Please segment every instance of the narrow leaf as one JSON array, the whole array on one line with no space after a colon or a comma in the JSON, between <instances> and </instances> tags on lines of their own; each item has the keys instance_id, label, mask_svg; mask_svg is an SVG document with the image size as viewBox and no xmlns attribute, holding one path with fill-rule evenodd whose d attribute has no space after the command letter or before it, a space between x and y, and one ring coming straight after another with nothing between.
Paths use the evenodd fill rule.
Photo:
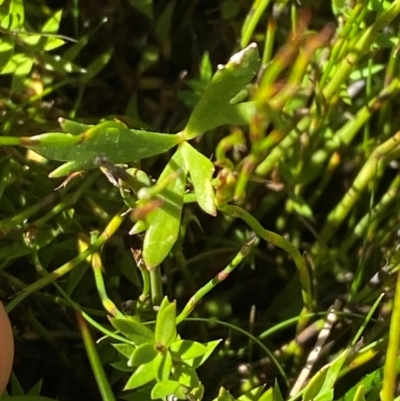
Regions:
<instances>
[{"instance_id":1,"label":"narrow leaf","mask_svg":"<svg viewBox=\"0 0 400 401\"><path fill-rule=\"evenodd\" d=\"M365 395L364 386L362 385L358 385L357 389L354 396L353 401L365 401Z\"/></svg>"},{"instance_id":2,"label":"narrow leaf","mask_svg":"<svg viewBox=\"0 0 400 401\"><path fill-rule=\"evenodd\" d=\"M80 135L74 135L54 132L28 137L16 137L0 137L0 145L18 144L23 147L28 148L51 160L75 162L69 166L69 174L72 168L76 171L97 167L96 161L101 157L112 163L122 163L141 159L165 152L177 144L180 140L177 135L173 135L129 129L122 123L118 121L106 121L88 129ZM56 176L61 176L60 170Z\"/></svg>"},{"instance_id":3,"label":"narrow leaf","mask_svg":"<svg viewBox=\"0 0 400 401\"><path fill-rule=\"evenodd\" d=\"M264 386L259 386L261 387L257 387L247 392L238 398L237 401L254 401L259 400L259 398L264 389Z\"/></svg>"},{"instance_id":4,"label":"narrow leaf","mask_svg":"<svg viewBox=\"0 0 400 401\"><path fill-rule=\"evenodd\" d=\"M32 56L29 56L25 54L20 53L13 56L12 60L15 64L15 68L13 72L13 75L11 87L11 92L14 92L25 80L27 76L30 72L32 68L34 60Z\"/></svg>"},{"instance_id":5,"label":"narrow leaf","mask_svg":"<svg viewBox=\"0 0 400 401\"><path fill-rule=\"evenodd\" d=\"M235 401L234 397L224 388L222 386L219 391L218 397L213 400L214 401Z\"/></svg>"},{"instance_id":6,"label":"narrow leaf","mask_svg":"<svg viewBox=\"0 0 400 401\"><path fill-rule=\"evenodd\" d=\"M218 345L220 344L221 340L217 340L202 344L205 345L208 351L202 356L192 359L184 361L188 364L188 365L193 367L196 368L202 365L209 357Z\"/></svg>"},{"instance_id":7,"label":"narrow leaf","mask_svg":"<svg viewBox=\"0 0 400 401\"><path fill-rule=\"evenodd\" d=\"M43 65L46 70L53 71L57 72L61 74L74 73L86 73L86 69L79 67L67 59L58 55L52 55L42 52L41 57L43 60Z\"/></svg>"},{"instance_id":8,"label":"narrow leaf","mask_svg":"<svg viewBox=\"0 0 400 401\"><path fill-rule=\"evenodd\" d=\"M163 345L163 347L168 348L175 341L177 336L176 323L176 304L177 303L173 302L163 308L160 308L157 316L155 332L155 340L157 344Z\"/></svg>"},{"instance_id":9,"label":"narrow leaf","mask_svg":"<svg viewBox=\"0 0 400 401\"><path fill-rule=\"evenodd\" d=\"M276 379L275 381L273 393L273 401L284 401L284 399L283 397L278 383Z\"/></svg>"},{"instance_id":10,"label":"narrow leaf","mask_svg":"<svg viewBox=\"0 0 400 401\"><path fill-rule=\"evenodd\" d=\"M147 216L147 220L149 227L146 232L143 247L143 257L148 268L153 268L159 265L168 255L177 239L179 232L185 187L186 177L186 172L184 168L182 156L180 149L178 149L170 160L159 178L158 182L169 181L157 198L162 201L162 205Z\"/></svg>"},{"instance_id":11,"label":"narrow leaf","mask_svg":"<svg viewBox=\"0 0 400 401\"><path fill-rule=\"evenodd\" d=\"M136 349L135 348L129 358L128 365L131 366L137 366L145 364L153 360L156 356L157 352L155 349L154 343L142 343L144 344L140 344Z\"/></svg>"},{"instance_id":12,"label":"narrow leaf","mask_svg":"<svg viewBox=\"0 0 400 401\"><path fill-rule=\"evenodd\" d=\"M73 135L78 135L83 133L89 129L93 127L93 125L89 125L62 118L59 118L59 123L61 127L62 127L64 131Z\"/></svg>"},{"instance_id":13,"label":"narrow leaf","mask_svg":"<svg viewBox=\"0 0 400 401\"><path fill-rule=\"evenodd\" d=\"M164 399L167 397L172 395L177 397L179 399L186 399L186 389L181 385L177 381L167 380L156 383L151 392L151 399Z\"/></svg>"},{"instance_id":14,"label":"narrow leaf","mask_svg":"<svg viewBox=\"0 0 400 401\"><path fill-rule=\"evenodd\" d=\"M168 351L164 352L158 352L154 359L153 364L154 369L156 373L156 377L157 381L164 381L168 380L171 374L172 367L173 365L171 353Z\"/></svg>"},{"instance_id":15,"label":"narrow leaf","mask_svg":"<svg viewBox=\"0 0 400 401\"><path fill-rule=\"evenodd\" d=\"M89 65L86 69L86 73L82 78L81 80L83 84L86 84L96 76L108 63L111 58L113 52L113 48L111 48L102 54L92 62Z\"/></svg>"},{"instance_id":16,"label":"narrow leaf","mask_svg":"<svg viewBox=\"0 0 400 401\"><path fill-rule=\"evenodd\" d=\"M182 360L187 360L203 356L208 350L206 346L198 342L189 340L179 340L171 344L170 350L178 357Z\"/></svg>"},{"instance_id":17,"label":"narrow leaf","mask_svg":"<svg viewBox=\"0 0 400 401\"><path fill-rule=\"evenodd\" d=\"M266 391L265 391L259 399L258 401L273 401L273 387L271 387Z\"/></svg>"},{"instance_id":18,"label":"narrow leaf","mask_svg":"<svg viewBox=\"0 0 400 401\"><path fill-rule=\"evenodd\" d=\"M137 345L142 344L146 342L154 342L154 333L147 327L141 323L133 319L128 319L110 318L111 324L120 332Z\"/></svg>"},{"instance_id":19,"label":"narrow leaf","mask_svg":"<svg viewBox=\"0 0 400 401\"><path fill-rule=\"evenodd\" d=\"M134 8L149 18L153 18L153 0L129 0L129 2L133 8Z\"/></svg>"},{"instance_id":20,"label":"narrow leaf","mask_svg":"<svg viewBox=\"0 0 400 401\"><path fill-rule=\"evenodd\" d=\"M112 344L113 347L122 355L127 358L129 358L135 348L134 346L126 343L119 343L117 344Z\"/></svg>"},{"instance_id":21,"label":"narrow leaf","mask_svg":"<svg viewBox=\"0 0 400 401\"><path fill-rule=\"evenodd\" d=\"M196 196L197 201L200 207L207 213L214 216L216 215L215 196L211 181L214 170L214 165L210 160L195 149L188 143L184 142L182 145L182 153L186 167L190 175Z\"/></svg>"},{"instance_id":22,"label":"narrow leaf","mask_svg":"<svg viewBox=\"0 0 400 401\"><path fill-rule=\"evenodd\" d=\"M14 42L11 38L4 35L0 40L0 73L2 73L3 68L9 63L11 58L12 58L14 51Z\"/></svg>"},{"instance_id":23,"label":"narrow leaf","mask_svg":"<svg viewBox=\"0 0 400 401\"><path fill-rule=\"evenodd\" d=\"M192 367L184 363L179 363L174 366L173 377L177 380L183 385L190 388L199 387L200 383L198 376L195 369Z\"/></svg>"},{"instance_id":24,"label":"narrow leaf","mask_svg":"<svg viewBox=\"0 0 400 401\"><path fill-rule=\"evenodd\" d=\"M123 390L131 390L139 387L150 382L155 379L155 371L153 365L153 361L148 363L140 366L138 368L131 376L128 380Z\"/></svg>"}]
</instances>

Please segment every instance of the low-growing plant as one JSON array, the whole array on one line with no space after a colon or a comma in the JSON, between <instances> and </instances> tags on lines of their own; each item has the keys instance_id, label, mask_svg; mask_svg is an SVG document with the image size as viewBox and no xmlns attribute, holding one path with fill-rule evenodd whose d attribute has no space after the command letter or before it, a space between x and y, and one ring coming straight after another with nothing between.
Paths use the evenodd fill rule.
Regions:
<instances>
[{"instance_id":1,"label":"low-growing plant","mask_svg":"<svg viewBox=\"0 0 400 401\"><path fill-rule=\"evenodd\" d=\"M76 79L78 94L69 114L58 119L61 128L34 135L12 135L17 115L44 94L34 95L12 110L12 101L4 117L8 133L0 136L0 143L5 153L0 191L3 201L0 234L5 238L18 238L16 248L6 242L1 249L1 271L28 254L40 277L28 285L6 271L2 276L18 291L6 306L10 312L30 296L54 297L42 289L52 284L60 295L51 301L72 308L102 400L115 400L114 385L123 381L122 400L158 399L199 401L207 398L207 383L201 383L197 369L208 362L222 339L186 338L182 325L211 290L218 288L245 259L249 263L263 239L271 251L278 247L286 253L275 258L273 266L289 275L288 263L296 265L295 277L271 303L283 316L277 327L254 335L243 330L239 325L209 318L210 323L225 325L246 335L251 343L243 351L250 355L254 343L266 354L275 374L268 390L254 375L237 399L221 385L214 401L334 400L341 378L385 351L386 360L369 370L367 376L350 382L342 393L342 400L394 400L397 373L400 369L398 336L400 307L397 282L398 260L395 233L399 223L393 212L400 179L389 170L397 167L399 152L399 120L393 110L400 86L397 76L398 31L395 24L400 14L400 1L331 2L336 28L328 24L312 29L311 12L291 1L255 1L248 11L239 34L240 49L213 73L207 51L201 58L201 74L178 93L185 104L193 107L185 123L177 123L175 130L135 128L121 117L109 117L93 122L77 119L87 85L106 67L114 51L111 46L84 69L73 64L87 44L90 34L83 35L61 55L46 54L64 43L65 38L55 35L60 25L61 11L51 15L38 31L32 31L24 18L24 1L13 0L3 5L1 26L5 33L0 68L3 74L12 74L11 93L20 91L35 62L48 78L49 93L71 83L72 71L83 75ZM247 227L239 229L241 245L224 269L217 271L208 282L199 285L187 265L184 243L190 221L199 222L206 217L223 221L215 230L213 241L222 240L240 219ZM114 280L120 282L123 275L139 293L127 312L113 300L123 298L114 287L112 297L106 289L102 251L119 229L140 240L131 249L135 261L121 260ZM149 45L138 69L142 75L156 58L170 54L162 32L168 36L175 2L169 2L155 18L151 2L130 2L136 10L154 20L161 53ZM367 314L343 314L362 321L346 333L347 341L336 341L330 357L318 366L322 348L340 316L342 302L367 306ZM99 311L85 308L89 290L81 290L81 302L74 299L78 286L92 288L85 280L86 269L76 268L83 263L93 269L95 287L110 324L94 320ZM346 291L318 321L316 317L325 308L317 289L328 290L331 279L346 285ZM176 265L190 291L185 302L174 299L179 290L164 292L171 284L171 269L163 275L161 266ZM295 324L295 337L273 352L262 343L273 334ZM84 198L103 232L89 230L79 200ZM224 17L241 14L238 2L222 1ZM35 196L24 194L19 202L15 190L27 181L34 184ZM381 330L375 317L384 315L392 311L390 329ZM70 259L71 242L58 240L73 233L80 253ZM69 255L66 262L53 269L51 259L57 256L57 249ZM94 343L88 323L104 335L98 346ZM308 356L306 341L310 333L317 336L316 345ZM47 172L52 179L66 177L56 191L44 176ZM266 27L261 54L257 42L262 21ZM383 302L382 293L395 288L395 300ZM344 182L334 194L328 191L341 174ZM287 37L277 52L274 45L282 33ZM379 249L374 264L367 259L374 247ZM118 361L108 356L114 348L119 352ZM108 181L96 186L102 172ZM107 375L106 360L115 370ZM379 271L386 274L381 282L376 278ZM280 28L277 21L291 20ZM16 394L22 401L25 396L22 390ZM52 170L53 162L64 163ZM264 224L266 215L274 222ZM210 239L208 247L217 248Z\"/></svg>"}]
</instances>

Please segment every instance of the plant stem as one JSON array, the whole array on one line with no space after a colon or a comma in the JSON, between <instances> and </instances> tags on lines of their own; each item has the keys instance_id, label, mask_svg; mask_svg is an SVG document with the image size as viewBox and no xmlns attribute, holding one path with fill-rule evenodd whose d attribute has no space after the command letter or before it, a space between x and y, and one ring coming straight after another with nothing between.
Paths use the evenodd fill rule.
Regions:
<instances>
[{"instance_id":1,"label":"plant stem","mask_svg":"<svg viewBox=\"0 0 400 401\"><path fill-rule=\"evenodd\" d=\"M176 323L178 324L184 320L193 310L201 299L217 285L226 279L229 275L243 260L247 256L251 250L255 243L257 238L255 237L241 248L237 255L233 259L228 265L211 280L197 291L190 299L187 303L183 310L176 319Z\"/></svg>"},{"instance_id":2,"label":"plant stem","mask_svg":"<svg viewBox=\"0 0 400 401\"><path fill-rule=\"evenodd\" d=\"M7 306L7 311L10 311L21 302L30 294L39 290L52 283L69 272L81 263L89 256L98 250L115 232L120 226L126 216L121 215L122 211L113 217L100 236L89 247L74 258L42 278L24 288L15 298L13 298Z\"/></svg>"},{"instance_id":3,"label":"plant stem","mask_svg":"<svg viewBox=\"0 0 400 401\"><path fill-rule=\"evenodd\" d=\"M384 372L382 389L380 395L382 401L393 401L394 397L396 382L396 378L399 372L397 366L398 353L400 345L400 338L399 334L400 330L400 266L398 266L396 288L389 333L389 337L384 368Z\"/></svg>"}]
</instances>

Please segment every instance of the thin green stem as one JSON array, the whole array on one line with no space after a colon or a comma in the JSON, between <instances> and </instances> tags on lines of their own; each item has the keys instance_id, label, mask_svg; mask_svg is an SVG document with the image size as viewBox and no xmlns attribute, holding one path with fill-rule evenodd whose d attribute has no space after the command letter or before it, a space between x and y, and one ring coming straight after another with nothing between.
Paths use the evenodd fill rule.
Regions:
<instances>
[{"instance_id":1,"label":"thin green stem","mask_svg":"<svg viewBox=\"0 0 400 401\"><path fill-rule=\"evenodd\" d=\"M199 302L203 297L220 283L226 279L229 275L243 260L249 253L256 242L256 238L254 238L240 249L240 250L230 263L220 272L212 279L206 284L197 291L190 299L185 306L182 312L177 316L176 323L178 324L187 318Z\"/></svg>"},{"instance_id":2,"label":"thin green stem","mask_svg":"<svg viewBox=\"0 0 400 401\"><path fill-rule=\"evenodd\" d=\"M78 265L95 252L112 236L122 223L125 217L125 216L118 212L112 219L102 233L93 244L74 258L57 269L33 283L29 285L25 288L14 298L10 302L7 306L9 312L10 311L32 293L37 291L52 283L69 272Z\"/></svg>"},{"instance_id":3,"label":"thin green stem","mask_svg":"<svg viewBox=\"0 0 400 401\"><path fill-rule=\"evenodd\" d=\"M372 153L353 182L352 186L347 192L340 203L334 208L328 216L326 223L321 233L321 239L325 244L329 241L355 204L368 184L378 172L381 169L396 156L396 152L392 152L400 145L400 131L392 137L376 148Z\"/></svg>"},{"instance_id":4,"label":"thin green stem","mask_svg":"<svg viewBox=\"0 0 400 401\"><path fill-rule=\"evenodd\" d=\"M93 373L95 377L99 390L103 401L116 401L110 385L109 381L102 365L102 363L96 348L96 346L92 338L88 327L82 315L78 311L76 314L76 318L83 340L85 347Z\"/></svg>"},{"instance_id":5,"label":"thin green stem","mask_svg":"<svg viewBox=\"0 0 400 401\"><path fill-rule=\"evenodd\" d=\"M389 337L384 368L384 373L382 389L380 395L382 401L393 401L396 387L396 378L399 372L397 366L398 354L400 346L400 335L399 337L400 329L400 266L398 266L396 287L392 313L389 333Z\"/></svg>"},{"instance_id":6,"label":"thin green stem","mask_svg":"<svg viewBox=\"0 0 400 401\"><path fill-rule=\"evenodd\" d=\"M209 319L205 318L186 318L185 321L204 322L212 324L216 324L227 327L231 330L236 331L248 337L264 351L275 365L285 381L286 385L289 385L289 381L283 368L272 352L256 337L247 331L237 326L230 323L218 320L213 318Z\"/></svg>"},{"instance_id":7,"label":"thin green stem","mask_svg":"<svg viewBox=\"0 0 400 401\"><path fill-rule=\"evenodd\" d=\"M156 267L152 269L149 271L150 279L151 297L153 306L158 306L160 305L163 298L163 291L162 286L161 273L160 266L156 266Z\"/></svg>"},{"instance_id":8,"label":"thin green stem","mask_svg":"<svg viewBox=\"0 0 400 401\"><path fill-rule=\"evenodd\" d=\"M261 238L270 243L282 249L291 255L297 268L301 287L302 296L304 307L299 320L299 331L306 323L306 319L302 318L313 309L313 302L310 276L305 261L296 247L283 237L273 232L264 229L258 221L249 213L240 207L232 205L224 205L219 209L226 215L232 217L236 217L241 219L248 224L251 229Z\"/></svg>"}]
</instances>

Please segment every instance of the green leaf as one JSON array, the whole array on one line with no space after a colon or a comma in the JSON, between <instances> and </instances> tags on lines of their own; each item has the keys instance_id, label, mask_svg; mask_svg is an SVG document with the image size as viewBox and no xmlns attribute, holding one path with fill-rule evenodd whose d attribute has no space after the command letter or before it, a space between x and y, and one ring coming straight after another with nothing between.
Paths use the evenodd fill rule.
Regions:
<instances>
[{"instance_id":1,"label":"green leaf","mask_svg":"<svg viewBox=\"0 0 400 401\"><path fill-rule=\"evenodd\" d=\"M41 56L43 63L44 68L49 71L53 71L57 72L61 74L78 73L86 73L85 69L77 66L73 63L65 58L58 55L51 55L46 53L42 53Z\"/></svg>"},{"instance_id":2,"label":"green leaf","mask_svg":"<svg viewBox=\"0 0 400 401\"><path fill-rule=\"evenodd\" d=\"M261 397L260 397L258 401L273 401L273 387L271 387L266 391L265 391Z\"/></svg>"},{"instance_id":3,"label":"green leaf","mask_svg":"<svg viewBox=\"0 0 400 401\"><path fill-rule=\"evenodd\" d=\"M10 61L13 55L14 51L14 42L11 37L3 36L0 40L0 73L2 73L4 68Z\"/></svg>"},{"instance_id":4,"label":"green leaf","mask_svg":"<svg viewBox=\"0 0 400 401\"><path fill-rule=\"evenodd\" d=\"M167 297L165 297L162 303L159 311L157 315L155 331L155 340L157 345L160 344L167 349L175 341L177 337L176 322L176 303L174 302L167 304Z\"/></svg>"},{"instance_id":5,"label":"green leaf","mask_svg":"<svg viewBox=\"0 0 400 401\"><path fill-rule=\"evenodd\" d=\"M140 12L146 16L151 19L153 18L153 1L151 0L129 0L129 2L133 8Z\"/></svg>"},{"instance_id":6,"label":"green leaf","mask_svg":"<svg viewBox=\"0 0 400 401\"><path fill-rule=\"evenodd\" d=\"M125 359L124 361L120 361L111 363L109 364L115 369L122 372L128 372L130 373L135 369L127 365L127 361Z\"/></svg>"},{"instance_id":7,"label":"green leaf","mask_svg":"<svg viewBox=\"0 0 400 401\"><path fill-rule=\"evenodd\" d=\"M74 162L69 162L65 163L58 167L49 174L50 179L51 178L56 178L63 177L69 175L74 172L82 170L86 167L85 166L84 164L83 166L81 161L72 161Z\"/></svg>"},{"instance_id":8,"label":"green leaf","mask_svg":"<svg viewBox=\"0 0 400 401\"><path fill-rule=\"evenodd\" d=\"M118 121L106 121L88 129L80 135L75 135L60 133L47 133L29 137L0 137L0 145L16 144L33 150L43 156L52 160L73 162L63 169L52 173L53 177L60 177L65 171L72 172L97 167L96 161L101 157L112 163L123 163L148 157L165 152L179 142L179 136L145 131L128 129L124 124Z\"/></svg>"},{"instance_id":9,"label":"green leaf","mask_svg":"<svg viewBox=\"0 0 400 401\"><path fill-rule=\"evenodd\" d=\"M18 53L13 56L11 60L12 63L15 63L15 68L13 72L12 82L11 87L11 92L15 91L24 81L31 70L33 65L34 59L30 56L22 53ZM6 65L5 71L7 67Z\"/></svg>"},{"instance_id":10,"label":"green leaf","mask_svg":"<svg viewBox=\"0 0 400 401\"><path fill-rule=\"evenodd\" d=\"M177 355L175 356L182 360L188 360L203 356L208 350L206 346L198 342L189 340L178 340L171 344L170 351Z\"/></svg>"},{"instance_id":11,"label":"green leaf","mask_svg":"<svg viewBox=\"0 0 400 401\"><path fill-rule=\"evenodd\" d=\"M193 185L196 196L196 199L200 207L207 213L214 216L216 215L215 196L211 181L214 170L214 165L210 160L195 149L188 143L184 142L181 146L183 158L186 166L186 170L189 172Z\"/></svg>"},{"instance_id":12,"label":"green leaf","mask_svg":"<svg viewBox=\"0 0 400 401\"><path fill-rule=\"evenodd\" d=\"M58 10L60 11L55 12L45 23L42 28L42 33L46 33L48 34L53 33L57 33L61 20L63 10Z\"/></svg>"},{"instance_id":13,"label":"green leaf","mask_svg":"<svg viewBox=\"0 0 400 401\"><path fill-rule=\"evenodd\" d=\"M184 363L179 363L174 366L173 375L173 377L177 380L183 385L190 388L197 387L200 385L200 382L197 374L195 369L192 367Z\"/></svg>"},{"instance_id":14,"label":"green leaf","mask_svg":"<svg viewBox=\"0 0 400 401\"><path fill-rule=\"evenodd\" d=\"M235 401L234 397L224 388L222 386L219 391L218 397L213 400L214 401Z\"/></svg>"},{"instance_id":15,"label":"green leaf","mask_svg":"<svg viewBox=\"0 0 400 401\"><path fill-rule=\"evenodd\" d=\"M184 361L188 364L188 365L193 367L196 368L202 365L209 357L222 340L217 340L202 344L207 347L207 352L202 356L194 358L194 359Z\"/></svg>"},{"instance_id":16,"label":"green leaf","mask_svg":"<svg viewBox=\"0 0 400 401\"><path fill-rule=\"evenodd\" d=\"M358 385L358 386L353 399L352 401L366 401L365 399L365 395L364 386L362 385Z\"/></svg>"},{"instance_id":17,"label":"green leaf","mask_svg":"<svg viewBox=\"0 0 400 401\"><path fill-rule=\"evenodd\" d=\"M90 125L81 123L66 119L62 118L59 118L58 122L64 131L69 133L73 135L78 135L83 133L94 126L95 125Z\"/></svg>"},{"instance_id":18,"label":"green leaf","mask_svg":"<svg viewBox=\"0 0 400 401\"><path fill-rule=\"evenodd\" d=\"M187 399L190 399L189 396L193 396L191 397L195 400L203 400L204 392L204 385L200 384L198 387L194 388L191 389L187 396Z\"/></svg>"},{"instance_id":19,"label":"green leaf","mask_svg":"<svg viewBox=\"0 0 400 401\"><path fill-rule=\"evenodd\" d=\"M65 42L64 40L57 37L52 36L50 37L49 37L45 46L44 45L44 50L46 51L50 51L55 49L65 44Z\"/></svg>"},{"instance_id":20,"label":"green leaf","mask_svg":"<svg viewBox=\"0 0 400 401\"><path fill-rule=\"evenodd\" d=\"M116 344L112 344L113 347L122 355L127 358L129 358L134 350L135 350L135 347L132 345L125 343L118 343Z\"/></svg>"},{"instance_id":21,"label":"green leaf","mask_svg":"<svg viewBox=\"0 0 400 401\"><path fill-rule=\"evenodd\" d=\"M127 401L149 401L151 398L151 388L146 388L138 390L129 393L129 394L120 395L118 398Z\"/></svg>"},{"instance_id":22,"label":"green leaf","mask_svg":"<svg viewBox=\"0 0 400 401\"><path fill-rule=\"evenodd\" d=\"M173 365L171 353L168 351L164 352L158 352L155 358L154 359L153 364L156 376L157 381L164 381L168 380L171 374L172 367Z\"/></svg>"},{"instance_id":23,"label":"green leaf","mask_svg":"<svg viewBox=\"0 0 400 401\"><path fill-rule=\"evenodd\" d=\"M134 319L127 318L126 319L114 318L110 318L111 323L113 326L115 328L124 335L136 345L139 345L148 342L154 342L154 333L147 327Z\"/></svg>"},{"instance_id":24,"label":"green leaf","mask_svg":"<svg viewBox=\"0 0 400 401\"><path fill-rule=\"evenodd\" d=\"M42 390L43 380L40 380L30 388L26 394L32 396L40 396L41 390Z\"/></svg>"},{"instance_id":25,"label":"green leaf","mask_svg":"<svg viewBox=\"0 0 400 401\"><path fill-rule=\"evenodd\" d=\"M238 398L237 401L254 401L259 400L259 398L264 389L264 386L259 386L247 392Z\"/></svg>"},{"instance_id":26,"label":"green leaf","mask_svg":"<svg viewBox=\"0 0 400 401\"><path fill-rule=\"evenodd\" d=\"M221 106L217 115L216 115L211 119L207 119L202 122L202 126L203 132L207 132L220 126L227 125L237 126L248 125L255 112L255 104L253 101L241 102L243 103L231 104L229 103L224 106Z\"/></svg>"},{"instance_id":27,"label":"green leaf","mask_svg":"<svg viewBox=\"0 0 400 401\"><path fill-rule=\"evenodd\" d=\"M62 14L62 10L59 10L52 15L46 22L42 28L42 33L51 34L56 34L59 28L61 20ZM44 50L49 51L59 47L66 42L59 37L53 36L48 37L47 35L43 37L45 40Z\"/></svg>"},{"instance_id":28,"label":"green leaf","mask_svg":"<svg viewBox=\"0 0 400 401\"><path fill-rule=\"evenodd\" d=\"M113 48L110 48L105 52L98 57L86 67L86 72L81 79L81 81L84 85L86 84L91 80L106 66L111 58L113 52Z\"/></svg>"},{"instance_id":29,"label":"green leaf","mask_svg":"<svg viewBox=\"0 0 400 401\"><path fill-rule=\"evenodd\" d=\"M352 401L356 396L357 391L359 385L363 385L365 393L369 392L369 399L378 399L379 397L379 393L382 387L384 372L384 368L379 368L374 371L366 376L356 385L349 390L344 396L339 399L339 401ZM396 369L397 367L397 371L400 371L400 359L398 359ZM374 398L372 395L372 393L377 396Z\"/></svg>"},{"instance_id":30,"label":"green leaf","mask_svg":"<svg viewBox=\"0 0 400 401\"><path fill-rule=\"evenodd\" d=\"M314 399L319 393L325 380L328 368L329 367L325 366L319 370L311 379L307 385L305 389L302 397L303 401L309 401L314 400Z\"/></svg>"},{"instance_id":31,"label":"green leaf","mask_svg":"<svg viewBox=\"0 0 400 401\"><path fill-rule=\"evenodd\" d=\"M7 30L14 30L23 26L25 18L25 14L24 9L23 0L11 0L9 10L9 14L3 19L1 23L1 27Z\"/></svg>"},{"instance_id":32,"label":"green leaf","mask_svg":"<svg viewBox=\"0 0 400 401\"><path fill-rule=\"evenodd\" d=\"M169 396L173 395L180 399L186 399L186 394L187 390L181 385L177 381L167 380L165 381L157 382L153 388L151 392L151 399L164 399Z\"/></svg>"},{"instance_id":33,"label":"green leaf","mask_svg":"<svg viewBox=\"0 0 400 401\"><path fill-rule=\"evenodd\" d=\"M214 75L211 81L206 88L205 92L192 113L188 123L184 130L183 135L185 139L191 139L221 124L220 114L220 110L229 106L231 100L242 90L248 85L255 75L259 67L260 61L256 44L253 43L241 51L233 55L225 66L219 66L218 70Z\"/></svg>"},{"instance_id":34,"label":"green leaf","mask_svg":"<svg viewBox=\"0 0 400 401\"><path fill-rule=\"evenodd\" d=\"M278 383L276 379L275 381L273 393L273 401L284 401L284 399L280 390L279 384Z\"/></svg>"},{"instance_id":35,"label":"green leaf","mask_svg":"<svg viewBox=\"0 0 400 401\"><path fill-rule=\"evenodd\" d=\"M139 387L150 382L155 379L156 373L153 364L154 360L146 364L142 365L141 364L138 368L131 376L128 380L123 390L131 390Z\"/></svg>"},{"instance_id":36,"label":"green leaf","mask_svg":"<svg viewBox=\"0 0 400 401\"><path fill-rule=\"evenodd\" d=\"M145 364L151 361L156 357L157 353L154 343L150 343L146 343L140 344L137 348L133 350L132 354L129 357L128 366L137 366Z\"/></svg>"},{"instance_id":37,"label":"green leaf","mask_svg":"<svg viewBox=\"0 0 400 401\"><path fill-rule=\"evenodd\" d=\"M334 386L338 378L343 365L349 355L350 349L345 349L337 358L328 365L328 369L326 374L325 379L320 391L316 397L315 396L315 401L331 401L333 398L333 394Z\"/></svg>"},{"instance_id":38,"label":"green leaf","mask_svg":"<svg viewBox=\"0 0 400 401\"><path fill-rule=\"evenodd\" d=\"M149 269L153 268L161 264L163 260L167 257L176 241L179 233L186 179L186 173L184 166L180 147L172 157L159 178L158 182L167 182L160 194L156 197L163 202L161 206L147 215L147 221L149 226L146 232L143 247L143 257L146 264Z\"/></svg>"}]
</instances>

